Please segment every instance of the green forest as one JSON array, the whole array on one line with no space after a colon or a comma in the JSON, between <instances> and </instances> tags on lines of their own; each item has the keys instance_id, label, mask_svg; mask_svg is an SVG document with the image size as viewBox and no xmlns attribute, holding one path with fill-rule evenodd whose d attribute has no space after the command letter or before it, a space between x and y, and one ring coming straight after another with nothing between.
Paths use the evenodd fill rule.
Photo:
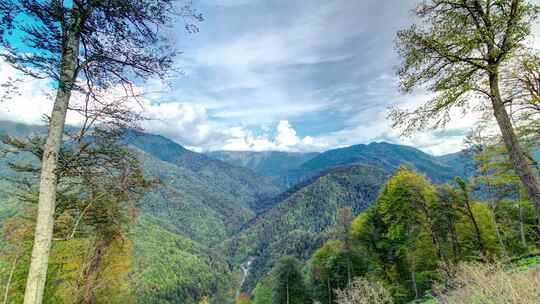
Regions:
<instances>
[{"instance_id":1,"label":"green forest","mask_svg":"<svg viewBox=\"0 0 540 304\"><path fill-rule=\"evenodd\" d=\"M540 295L540 2L528 0L408 0L398 3L325 1L278 1L72 0L0 0L0 304L407 304L538 304Z\"/></svg>"}]
</instances>

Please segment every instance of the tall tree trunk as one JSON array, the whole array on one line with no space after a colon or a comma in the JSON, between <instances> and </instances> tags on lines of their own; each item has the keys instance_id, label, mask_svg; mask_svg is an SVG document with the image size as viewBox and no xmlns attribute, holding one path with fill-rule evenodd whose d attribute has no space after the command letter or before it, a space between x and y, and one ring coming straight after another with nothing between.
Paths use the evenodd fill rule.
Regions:
<instances>
[{"instance_id":1,"label":"tall tree trunk","mask_svg":"<svg viewBox=\"0 0 540 304\"><path fill-rule=\"evenodd\" d=\"M41 169L38 210L31 261L25 291L24 304L42 304L47 273L49 255L52 242L57 185L57 168L58 156L62 142L66 115L76 74L80 40L79 21L75 21L73 25L67 30L66 37L63 45L62 60L60 68L60 76L58 89L50 119L46 144L44 148Z\"/></svg>"},{"instance_id":2,"label":"tall tree trunk","mask_svg":"<svg viewBox=\"0 0 540 304\"><path fill-rule=\"evenodd\" d=\"M487 255L484 244L480 229L473 212L469 202L467 201L465 202L466 206L467 212L472 222L478 242L478 245L480 250L484 256L482 257L487 259Z\"/></svg>"},{"instance_id":3,"label":"tall tree trunk","mask_svg":"<svg viewBox=\"0 0 540 304\"><path fill-rule=\"evenodd\" d=\"M505 245L502 238L497 220L496 219L495 211L493 210L492 209L493 222L496 234L496 235L499 245L500 246L504 256L508 255L507 254L506 246Z\"/></svg>"},{"instance_id":4,"label":"tall tree trunk","mask_svg":"<svg viewBox=\"0 0 540 304\"><path fill-rule=\"evenodd\" d=\"M347 260L346 258L347 264L347 287L350 287L352 282L352 273L351 269L352 265L351 260L351 251L350 244L348 236L348 231L346 236L345 243L345 249Z\"/></svg>"},{"instance_id":5,"label":"tall tree trunk","mask_svg":"<svg viewBox=\"0 0 540 304\"><path fill-rule=\"evenodd\" d=\"M496 211L498 203L496 199L494 199L491 203L491 211L493 219L493 224L495 229L496 235L499 245L500 246L504 256L508 255L507 254L506 247L504 243L500 232L499 225L497 221ZM490 194L490 197L492 197L492 193L491 186L487 186L491 189L489 190Z\"/></svg>"},{"instance_id":6,"label":"tall tree trunk","mask_svg":"<svg viewBox=\"0 0 540 304\"><path fill-rule=\"evenodd\" d=\"M449 230L450 235L452 244L453 260L453 262L455 262L461 254L461 250L457 236L454 220L450 215L447 215Z\"/></svg>"},{"instance_id":7,"label":"tall tree trunk","mask_svg":"<svg viewBox=\"0 0 540 304\"><path fill-rule=\"evenodd\" d=\"M495 118L499 126L501 133L504 142L514 169L519 177L524 187L527 191L529 198L535 205L539 218L538 228L540 231L540 188L535 178L529 165L529 161L523 152L516 135L508 113L506 109L500 93L498 71L497 66L493 66L489 75L489 79L491 94L491 100Z\"/></svg>"}]
</instances>

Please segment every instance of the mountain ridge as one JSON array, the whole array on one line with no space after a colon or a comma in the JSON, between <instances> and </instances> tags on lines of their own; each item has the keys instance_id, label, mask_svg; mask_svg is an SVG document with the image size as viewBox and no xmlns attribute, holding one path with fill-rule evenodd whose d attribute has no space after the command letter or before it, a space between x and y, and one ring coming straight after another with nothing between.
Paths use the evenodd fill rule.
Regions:
<instances>
[{"instance_id":1,"label":"mountain ridge","mask_svg":"<svg viewBox=\"0 0 540 304\"><path fill-rule=\"evenodd\" d=\"M246 167L261 175L268 176L281 185L285 185L288 188L306 179L324 172L329 169L352 165L369 165L383 168L392 172L396 170L402 165L406 165L426 175L436 183L446 182L452 180L454 176L467 176L465 166L471 161L464 151L438 156L432 155L410 146L381 142L374 142L367 144L359 144L318 153L306 153L306 157L302 159L303 152L295 152L264 151L260 152L244 151L218 151L205 153L209 156L229 163L233 165ZM285 167L279 168L280 175L276 177L274 173L270 172L266 167L277 160L271 158L277 155L287 163ZM292 156L287 159L288 154Z\"/></svg>"}]
</instances>

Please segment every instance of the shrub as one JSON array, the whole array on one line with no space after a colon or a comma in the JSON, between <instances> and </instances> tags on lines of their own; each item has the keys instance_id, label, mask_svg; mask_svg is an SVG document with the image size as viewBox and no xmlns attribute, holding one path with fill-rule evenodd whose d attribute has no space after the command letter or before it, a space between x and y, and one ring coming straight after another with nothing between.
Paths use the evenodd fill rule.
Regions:
<instances>
[{"instance_id":1,"label":"shrub","mask_svg":"<svg viewBox=\"0 0 540 304\"><path fill-rule=\"evenodd\" d=\"M371 282L363 278L356 278L349 287L342 290L337 290L337 304L392 304L393 302L392 298L390 294L383 286L376 282Z\"/></svg>"},{"instance_id":2,"label":"shrub","mask_svg":"<svg viewBox=\"0 0 540 304\"><path fill-rule=\"evenodd\" d=\"M539 303L540 295L540 271L534 269L530 269L525 271L513 271L505 270L500 264L488 265L477 263L460 264L451 278L448 278L447 287L443 289L439 287L438 296L440 303L447 304L531 304Z\"/></svg>"}]
</instances>

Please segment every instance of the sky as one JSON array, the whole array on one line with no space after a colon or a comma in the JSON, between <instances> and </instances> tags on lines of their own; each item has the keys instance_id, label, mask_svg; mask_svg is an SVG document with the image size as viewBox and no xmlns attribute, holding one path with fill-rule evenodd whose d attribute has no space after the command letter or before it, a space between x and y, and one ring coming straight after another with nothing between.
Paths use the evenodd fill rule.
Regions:
<instances>
[{"instance_id":1,"label":"sky","mask_svg":"<svg viewBox=\"0 0 540 304\"><path fill-rule=\"evenodd\" d=\"M168 87L156 80L139 85L146 93L145 111L150 120L143 124L146 131L166 136L195 151L220 150L241 150L320 151L357 144L384 141L414 146L426 152L439 155L458 151L463 148L463 137L469 133L476 120L475 114L455 114L454 119L446 129L415 134L409 138L400 137L399 131L392 129L387 117L388 108L395 105L413 107L431 98L424 92L404 95L399 92L396 69L400 61L393 47L397 31L408 26L414 21L411 11L419 0L331 0L194 0L194 5L205 17L196 34L186 33L182 19L177 21L169 34L173 43L182 53L176 60L183 73L170 78ZM47 88L42 83L26 82L22 95L11 101L0 103L0 118L28 123L40 123L43 114L50 111L50 99L44 98ZM0 81L13 73L5 64L0 63ZM72 116L67 123L77 124L77 119Z\"/></svg>"}]
</instances>

